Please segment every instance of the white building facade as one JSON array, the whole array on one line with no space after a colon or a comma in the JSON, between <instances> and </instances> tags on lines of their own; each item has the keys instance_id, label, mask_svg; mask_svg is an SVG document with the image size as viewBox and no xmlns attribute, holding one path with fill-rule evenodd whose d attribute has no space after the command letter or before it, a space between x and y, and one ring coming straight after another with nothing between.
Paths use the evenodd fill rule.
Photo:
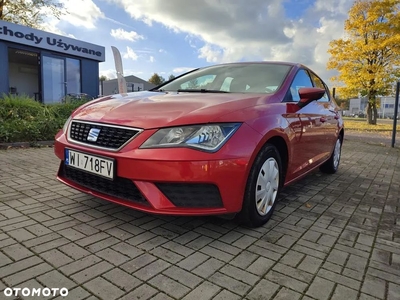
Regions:
<instances>
[{"instance_id":1,"label":"white building facade","mask_svg":"<svg viewBox=\"0 0 400 300\"><path fill-rule=\"evenodd\" d=\"M378 107L378 117L381 118L388 118L392 119L394 117L395 109L395 97L380 97L377 99ZM365 114L368 102L367 98L355 98L350 100L348 114L350 115L354 115ZM400 102L399 104L399 108L398 110L400 114Z\"/></svg>"}]
</instances>

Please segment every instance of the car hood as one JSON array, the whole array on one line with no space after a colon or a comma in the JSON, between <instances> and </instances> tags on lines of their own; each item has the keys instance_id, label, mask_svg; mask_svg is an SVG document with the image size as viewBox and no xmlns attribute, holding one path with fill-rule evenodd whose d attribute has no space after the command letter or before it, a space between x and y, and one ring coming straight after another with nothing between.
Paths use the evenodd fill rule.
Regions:
<instances>
[{"instance_id":1,"label":"car hood","mask_svg":"<svg viewBox=\"0 0 400 300\"><path fill-rule=\"evenodd\" d=\"M219 93L187 93L155 92L145 91L132 93L115 95L94 100L76 110L73 115L74 119L89 121L115 124L146 129L163 127L176 126L188 124L196 124L212 122L219 117L228 113L248 107L256 105L266 99L266 95Z\"/></svg>"}]
</instances>

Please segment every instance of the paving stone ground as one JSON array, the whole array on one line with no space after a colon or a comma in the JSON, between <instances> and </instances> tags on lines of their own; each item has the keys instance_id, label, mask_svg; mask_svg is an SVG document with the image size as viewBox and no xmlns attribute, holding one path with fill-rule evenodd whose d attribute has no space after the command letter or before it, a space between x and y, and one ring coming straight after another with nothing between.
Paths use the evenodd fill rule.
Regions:
<instances>
[{"instance_id":1,"label":"paving stone ground","mask_svg":"<svg viewBox=\"0 0 400 300\"><path fill-rule=\"evenodd\" d=\"M3 290L7 287L31 287L68 288L69 294L65 299L196 299L264 299L331 299L338 300L365 299L400 299L400 150L346 138L339 172L331 176L316 171L297 183L285 189L272 219L265 226L255 229L242 228L232 221L214 218L159 217L135 211L80 193L57 182L54 177L59 163L51 148L11 149L0 153L0 299L10 299L18 297L5 297Z\"/></svg>"}]
</instances>

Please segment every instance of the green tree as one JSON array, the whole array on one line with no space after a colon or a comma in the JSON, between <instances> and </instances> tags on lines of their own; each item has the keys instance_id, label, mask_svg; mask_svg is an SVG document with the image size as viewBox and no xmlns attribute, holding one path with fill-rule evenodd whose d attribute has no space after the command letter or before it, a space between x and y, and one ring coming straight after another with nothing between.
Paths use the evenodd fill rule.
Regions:
<instances>
[{"instance_id":1,"label":"green tree","mask_svg":"<svg viewBox=\"0 0 400 300\"><path fill-rule=\"evenodd\" d=\"M100 81L105 81L109 79L105 76L105 75L101 75L99 78Z\"/></svg>"},{"instance_id":2,"label":"green tree","mask_svg":"<svg viewBox=\"0 0 400 300\"><path fill-rule=\"evenodd\" d=\"M51 15L59 19L66 12L63 5L56 0L33 0L29 1L25 0L0 0L0 20L2 20L17 24L18 24L40 29L46 16Z\"/></svg>"},{"instance_id":3,"label":"green tree","mask_svg":"<svg viewBox=\"0 0 400 300\"><path fill-rule=\"evenodd\" d=\"M172 73L170 76L169 74L168 80L171 80L175 78L175 77Z\"/></svg>"},{"instance_id":4,"label":"green tree","mask_svg":"<svg viewBox=\"0 0 400 300\"><path fill-rule=\"evenodd\" d=\"M155 73L150 77L151 78L147 81L157 86L165 82L165 79L161 76L156 73Z\"/></svg>"},{"instance_id":5,"label":"green tree","mask_svg":"<svg viewBox=\"0 0 400 300\"><path fill-rule=\"evenodd\" d=\"M368 97L367 114L367 123L376 125L377 117L377 97L381 95L387 95L393 92L394 82L400 78L400 69L396 67L400 65L400 0L356 0L349 11L348 18L345 22L346 37L331 42L328 52L332 55L327 65L328 69L335 69L339 71L339 75L331 79L345 85L338 88L338 94L343 98L349 98L361 95Z\"/></svg>"}]
</instances>

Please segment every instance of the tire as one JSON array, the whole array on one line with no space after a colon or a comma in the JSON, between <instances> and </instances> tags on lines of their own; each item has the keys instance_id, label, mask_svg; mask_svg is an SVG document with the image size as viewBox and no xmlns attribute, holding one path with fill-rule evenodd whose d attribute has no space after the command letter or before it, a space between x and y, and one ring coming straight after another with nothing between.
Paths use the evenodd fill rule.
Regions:
<instances>
[{"instance_id":1,"label":"tire","mask_svg":"<svg viewBox=\"0 0 400 300\"><path fill-rule=\"evenodd\" d=\"M340 135L339 135L334 147L331 157L324 163L320 166L320 171L324 173L331 174L332 174L336 173L339 167L341 155L342 141L342 139Z\"/></svg>"},{"instance_id":2,"label":"tire","mask_svg":"<svg viewBox=\"0 0 400 300\"><path fill-rule=\"evenodd\" d=\"M283 182L282 165L279 153L275 146L270 144L266 144L255 159L248 178L241 212L238 215L238 221L243 224L250 227L258 227L264 225L272 216Z\"/></svg>"}]
</instances>

